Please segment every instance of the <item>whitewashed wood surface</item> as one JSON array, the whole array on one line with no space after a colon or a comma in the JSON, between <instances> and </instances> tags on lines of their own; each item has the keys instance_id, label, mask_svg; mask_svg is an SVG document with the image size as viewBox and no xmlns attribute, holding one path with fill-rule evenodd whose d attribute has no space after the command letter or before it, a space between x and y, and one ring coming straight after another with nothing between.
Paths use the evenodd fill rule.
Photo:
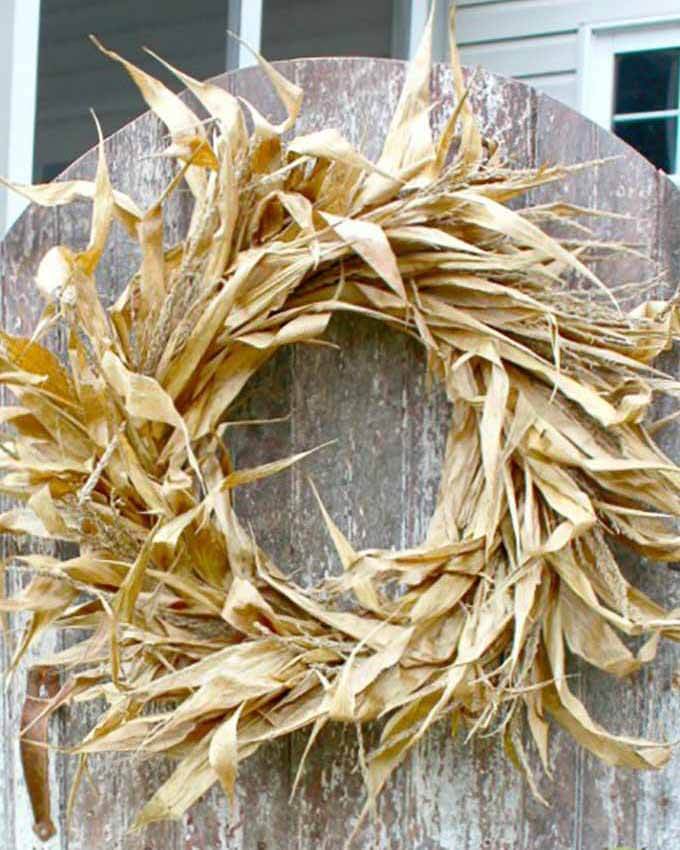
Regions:
<instances>
[{"instance_id":1,"label":"whitewashed wood surface","mask_svg":"<svg viewBox=\"0 0 680 850\"><path fill-rule=\"evenodd\" d=\"M426 390L424 356L415 343L368 320L334 319L329 336L342 348L298 348L284 352L251 382L233 417L262 418L292 414L285 423L237 429L236 464L246 465L283 456L335 437L338 442L290 473L252 485L239 496L237 505L283 568L298 571L300 583L316 579L336 565L305 478L311 474L336 522L357 546L407 546L422 537L433 506L447 418L446 403L437 391ZM453 739L443 724L422 743L392 780L354 846L428 850L601 850L622 846L650 850L680 849L680 757L661 773L638 774L603 766L556 729L552 749L554 780L541 783L552 808L543 808L503 757L499 741ZM340 850L361 808L363 795L354 730L338 725L322 734L308 761L297 797L288 802L292 782L306 739L302 732L259 751L242 769L234 812L214 790L178 823L157 825L141 835L126 832L136 810L170 771L164 762L110 757L93 760L92 784L84 783L71 832L66 832L65 803L75 762L58 753L52 760L53 817L59 828L47 850ZM582 161L620 155L614 162L576 173L564 186L543 189L543 199L559 197L628 214L627 221L599 219L593 226L602 237L622 236L646 249L651 260L618 262L599 269L605 279L643 280L660 273L669 277L658 289L668 295L680 277L680 192L636 153L577 114L521 84L481 72L476 79L473 98L487 132L501 139L515 164ZM277 63L307 91L299 131L336 126L370 157L377 155L404 78L404 65L392 60L334 58ZM630 680L618 681L573 663L577 691L600 721L622 732L678 739L678 693L672 685L679 650L666 645L653 665ZM29 208L0 246L1 325L14 333L30 333L41 307L32 280L40 255L52 244L86 245L89 219L85 204L57 210ZM19 762L17 734L25 681L24 669L0 696L0 850L38 848ZM163 128L147 114L109 139L106 146L114 184L144 204L153 200L169 177L169 163L146 156L164 148ZM653 597L670 607L680 604L680 581L672 569L626 557L626 573ZM113 299L136 263L124 234L117 229L97 283ZM247 69L219 78L221 83L275 117L281 111L259 70ZM60 747L77 740L94 722L97 707L64 710L52 724L52 742ZM439 65L433 77L434 121L438 127L453 103L449 69ZM188 220L188 198L180 195L165 226L168 243L180 235ZM64 175L91 177L95 158L89 152ZM677 459L680 432L671 428L663 435L664 448ZM22 578L9 569L8 590L17 589ZM42 649L62 644L64 637L48 637ZM2 541L2 555L10 557L15 543ZM367 746L376 738L375 730L367 731Z\"/></svg>"}]
</instances>

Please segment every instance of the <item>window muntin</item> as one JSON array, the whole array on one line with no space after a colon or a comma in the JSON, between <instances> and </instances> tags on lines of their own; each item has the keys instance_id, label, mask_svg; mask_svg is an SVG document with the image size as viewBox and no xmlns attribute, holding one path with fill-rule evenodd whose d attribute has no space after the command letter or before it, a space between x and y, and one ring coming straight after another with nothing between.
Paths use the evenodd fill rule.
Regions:
<instances>
[{"instance_id":1,"label":"window muntin","mask_svg":"<svg viewBox=\"0 0 680 850\"><path fill-rule=\"evenodd\" d=\"M615 55L614 113L612 117L612 130L621 138L636 149L655 165L670 175L680 171L680 137L678 133L678 120L680 116L680 48L624 52Z\"/></svg>"}]
</instances>

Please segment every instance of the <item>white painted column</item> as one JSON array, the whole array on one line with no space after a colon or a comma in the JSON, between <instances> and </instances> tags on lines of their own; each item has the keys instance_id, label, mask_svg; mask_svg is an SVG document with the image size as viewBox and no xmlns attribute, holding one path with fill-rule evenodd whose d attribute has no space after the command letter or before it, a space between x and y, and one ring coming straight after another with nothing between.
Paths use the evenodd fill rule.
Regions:
<instances>
[{"instance_id":1,"label":"white painted column","mask_svg":"<svg viewBox=\"0 0 680 850\"><path fill-rule=\"evenodd\" d=\"M416 52L426 24L431 2L435 2L435 0L410 0L410 14L408 46L408 58L412 59ZM443 0L437 0L438 7L437 11L441 11L441 7L446 7L449 5Z\"/></svg>"},{"instance_id":2,"label":"white painted column","mask_svg":"<svg viewBox=\"0 0 680 850\"><path fill-rule=\"evenodd\" d=\"M34 135L37 86L39 31L40 19L40 0L0 0L0 116L0 173L15 182L32 183ZM18 196L0 188L0 238L26 206L26 202Z\"/></svg>"},{"instance_id":3,"label":"white painted column","mask_svg":"<svg viewBox=\"0 0 680 850\"><path fill-rule=\"evenodd\" d=\"M240 37L254 50L260 51L262 26L263 0L228 0L228 10L229 30ZM245 67L255 64L255 60L252 54L245 45L229 37L227 44L227 70Z\"/></svg>"},{"instance_id":4,"label":"white painted column","mask_svg":"<svg viewBox=\"0 0 680 850\"><path fill-rule=\"evenodd\" d=\"M251 47L259 52L261 44L262 24L262 14L263 0L241 0L240 37ZM252 54L245 45L239 44L239 67L245 67L255 64L255 60Z\"/></svg>"}]
</instances>

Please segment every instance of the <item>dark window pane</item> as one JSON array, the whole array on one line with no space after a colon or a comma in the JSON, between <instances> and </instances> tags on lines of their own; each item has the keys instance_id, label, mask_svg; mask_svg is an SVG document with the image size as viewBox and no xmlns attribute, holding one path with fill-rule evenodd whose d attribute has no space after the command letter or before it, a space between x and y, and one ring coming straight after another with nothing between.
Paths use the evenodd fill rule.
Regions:
<instances>
[{"instance_id":1,"label":"dark window pane","mask_svg":"<svg viewBox=\"0 0 680 850\"><path fill-rule=\"evenodd\" d=\"M617 121L614 125L615 133L642 154L655 165L668 173L676 173L678 166L676 158L677 119L649 119L636 121Z\"/></svg>"},{"instance_id":2,"label":"dark window pane","mask_svg":"<svg viewBox=\"0 0 680 850\"><path fill-rule=\"evenodd\" d=\"M393 15L393 0L280 0L264 0L262 12L262 32L261 51L269 60L332 55L389 57L392 53Z\"/></svg>"},{"instance_id":3,"label":"dark window pane","mask_svg":"<svg viewBox=\"0 0 680 850\"><path fill-rule=\"evenodd\" d=\"M96 144L98 137L88 108L94 108L106 134L110 134L148 108L122 68L98 52L88 39L90 33L96 33L102 42L177 90L183 88L176 79L140 48L148 46L179 68L200 79L226 71L229 0L132 0L41 0L38 82L34 168L35 179L41 179L74 159Z\"/></svg>"},{"instance_id":4,"label":"dark window pane","mask_svg":"<svg viewBox=\"0 0 680 850\"><path fill-rule=\"evenodd\" d=\"M671 50L658 50L621 54L616 56L616 81L615 114L655 111L678 107L678 49Z\"/></svg>"}]
</instances>

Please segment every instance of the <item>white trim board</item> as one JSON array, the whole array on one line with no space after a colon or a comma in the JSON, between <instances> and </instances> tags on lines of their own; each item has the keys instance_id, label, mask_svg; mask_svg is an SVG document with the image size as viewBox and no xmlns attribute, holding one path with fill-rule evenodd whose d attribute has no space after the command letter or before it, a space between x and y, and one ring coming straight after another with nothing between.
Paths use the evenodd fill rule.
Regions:
<instances>
[{"instance_id":1,"label":"white trim board","mask_svg":"<svg viewBox=\"0 0 680 850\"><path fill-rule=\"evenodd\" d=\"M246 44L239 43L238 60L238 67L241 68L256 64L256 60L248 46L258 52L260 51L262 30L263 0L240 0L240 20L239 33L240 37Z\"/></svg>"},{"instance_id":2,"label":"white trim board","mask_svg":"<svg viewBox=\"0 0 680 850\"><path fill-rule=\"evenodd\" d=\"M0 5L0 43L5 56L4 60L6 67L0 77L0 99L5 127L0 137L0 173L15 182L32 183L33 158L40 16L40 0L1 0ZM0 238L26 207L27 202L16 194L0 189Z\"/></svg>"},{"instance_id":3,"label":"white trim board","mask_svg":"<svg viewBox=\"0 0 680 850\"><path fill-rule=\"evenodd\" d=\"M256 60L251 50L260 51L262 31L263 0L225 0L228 24L227 28L229 33L226 42L226 71L256 65ZM234 35L240 37L245 43L241 43Z\"/></svg>"},{"instance_id":4,"label":"white trim board","mask_svg":"<svg viewBox=\"0 0 680 850\"><path fill-rule=\"evenodd\" d=\"M408 35L408 58L413 59L418 48L426 24L430 8L430 4L429 0L410 0L410 9ZM442 7L448 5L440 0L438 0L437 7Z\"/></svg>"}]
</instances>

